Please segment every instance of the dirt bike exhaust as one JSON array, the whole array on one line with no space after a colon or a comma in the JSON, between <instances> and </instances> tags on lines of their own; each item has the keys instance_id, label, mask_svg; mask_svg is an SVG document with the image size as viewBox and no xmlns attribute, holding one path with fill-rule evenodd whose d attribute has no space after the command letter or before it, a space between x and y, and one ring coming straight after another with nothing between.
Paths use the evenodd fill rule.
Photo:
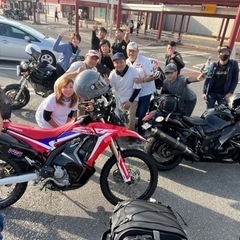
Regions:
<instances>
[{"instance_id":1,"label":"dirt bike exhaust","mask_svg":"<svg viewBox=\"0 0 240 240\"><path fill-rule=\"evenodd\" d=\"M28 173L30 174L25 174L17 176L7 177L0 179L0 185L14 184L19 183L31 181L37 180L39 179L39 175L36 173Z\"/></svg>"},{"instance_id":2,"label":"dirt bike exhaust","mask_svg":"<svg viewBox=\"0 0 240 240\"><path fill-rule=\"evenodd\" d=\"M164 142L168 144L174 148L184 153L185 154L189 155L193 157L197 160L199 160L199 156L194 153L185 145L181 143L177 140L170 136L166 134L162 131L158 129L154 129L156 130L153 130L153 136L160 139Z\"/></svg>"}]
</instances>

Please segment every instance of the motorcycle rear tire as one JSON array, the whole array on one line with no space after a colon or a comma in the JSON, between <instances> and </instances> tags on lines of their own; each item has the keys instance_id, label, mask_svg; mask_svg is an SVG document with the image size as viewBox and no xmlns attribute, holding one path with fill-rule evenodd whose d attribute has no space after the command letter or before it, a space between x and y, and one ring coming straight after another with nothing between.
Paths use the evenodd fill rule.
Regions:
<instances>
[{"instance_id":1,"label":"motorcycle rear tire","mask_svg":"<svg viewBox=\"0 0 240 240\"><path fill-rule=\"evenodd\" d=\"M13 204L19 200L21 198L25 191L27 187L27 182L23 182L25 183L10 184L6 185L1 185L0 188L0 209L2 209L7 207ZM22 171L19 165L15 162L9 159L7 160L0 160L0 179L5 177L9 177L12 175L20 174L23 172ZM6 197L3 196L4 190L6 190Z\"/></svg>"},{"instance_id":2,"label":"motorcycle rear tire","mask_svg":"<svg viewBox=\"0 0 240 240\"><path fill-rule=\"evenodd\" d=\"M131 175L132 179L132 183L125 183L123 179L116 163L117 161L115 156L110 157L105 164L102 169L100 180L100 184L102 192L105 197L111 204L115 205L119 202L124 200L135 199L143 199L147 200L152 196L157 186L158 178L158 173L155 161L145 153L139 150L128 149L121 152L121 154Z\"/></svg>"},{"instance_id":3,"label":"motorcycle rear tire","mask_svg":"<svg viewBox=\"0 0 240 240\"><path fill-rule=\"evenodd\" d=\"M146 153L155 159L157 166L157 167L159 171L165 171L173 169L179 165L182 161L183 160L183 156L181 155L174 155L172 154L168 155L170 150L168 150L168 148L172 149L173 148L162 141L153 137L150 137L147 142L144 149Z\"/></svg>"},{"instance_id":4,"label":"motorcycle rear tire","mask_svg":"<svg viewBox=\"0 0 240 240\"><path fill-rule=\"evenodd\" d=\"M17 94L20 90L21 85L19 84L7 84L3 89L3 90L7 96L8 96L11 101L12 105L12 109L15 110L20 109L27 105L29 103L30 99L30 95L29 90L25 87L22 92L18 100L15 100L15 98Z\"/></svg>"}]
</instances>

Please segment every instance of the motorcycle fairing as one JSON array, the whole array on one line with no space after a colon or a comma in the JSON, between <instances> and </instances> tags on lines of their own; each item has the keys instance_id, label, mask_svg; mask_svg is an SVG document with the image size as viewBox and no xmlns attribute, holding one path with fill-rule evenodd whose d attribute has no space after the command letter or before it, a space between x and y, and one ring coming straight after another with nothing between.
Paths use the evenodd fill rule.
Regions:
<instances>
[{"instance_id":1,"label":"motorcycle fairing","mask_svg":"<svg viewBox=\"0 0 240 240\"><path fill-rule=\"evenodd\" d=\"M227 127L223 129L221 137L219 139L220 144L222 145L231 138L235 135L240 133L240 121L238 121L235 125Z\"/></svg>"}]
</instances>

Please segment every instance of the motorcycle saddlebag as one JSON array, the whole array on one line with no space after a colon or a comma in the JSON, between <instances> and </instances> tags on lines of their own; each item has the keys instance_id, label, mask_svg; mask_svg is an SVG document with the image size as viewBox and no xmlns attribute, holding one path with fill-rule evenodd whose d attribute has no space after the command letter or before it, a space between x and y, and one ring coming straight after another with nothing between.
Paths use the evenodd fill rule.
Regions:
<instances>
[{"instance_id":1,"label":"motorcycle saddlebag","mask_svg":"<svg viewBox=\"0 0 240 240\"><path fill-rule=\"evenodd\" d=\"M103 234L101 239L104 240L108 239L109 240L134 240L132 239L139 240L187 240L187 237L183 229L180 225L176 217L173 212L169 206L165 206L159 203L151 202L144 200L136 199L138 200L124 201L120 202L114 209L112 216L110 218L110 229Z\"/></svg>"}]
</instances>

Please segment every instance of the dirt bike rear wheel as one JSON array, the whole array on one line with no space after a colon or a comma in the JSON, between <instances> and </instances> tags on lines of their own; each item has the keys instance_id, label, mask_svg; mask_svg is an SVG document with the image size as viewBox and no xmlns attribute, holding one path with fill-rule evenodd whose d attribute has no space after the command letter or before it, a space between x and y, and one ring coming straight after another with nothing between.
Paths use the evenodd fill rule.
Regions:
<instances>
[{"instance_id":1,"label":"dirt bike rear wheel","mask_svg":"<svg viewBox=\"0 0 240 240\"><path fill-rule=\"evenodd\" d=\"M4 185L0 185L0 209L6 208L7 207L13 204L19 200L21 198L25 191L27 187L27 182L23 183L11 184ZM0 179L16 175L22 173L22 171L20 167L13 161L9 160L0 160Z\"/></svg>"},{"instance_id":2,"label":"dirt bike rear wheel","mask_svg":"<svg viewBox=\"0 0 240 240\"><path fill-rule=\"evenodd\" d=\"M143 199L147 200L152 196L157 186L158 178L158 173L155 161L145 153L139 150L132 150L128 149L121 152L123 158L126 164L127 168L131 175L132 180L131 183L125 183L122 177L116 162L117 161L115 156L113 156L107 160L102 170L100 178L100 184L102 192L105 197L111 204L115 205L119 202L124 200L135 199Z\"/></svg>"},{"instance_id":3,"label":"dirt bike rear wheel","mask_svg":"<svg viewBox=\"0 0 240 240\"><path fill-rule=\"evenodd\" d=\"M172 147L160 140L153 137L152 137L150 138L149 138L145 147L144 151L156 160L157 167L159 171L165 171L170 170L176 167L182 162L183 158L183 156L181 155L176 155L172 154Z\"/></svg>"},{"instance_id":4,"label":"dirt bike rear wheel","mask_svg":"<svg viewBox=\"0 0 240 240\"><path fill-rule=\"evenodd\" d=\"M22 108L28 104L30 100L30 95L29 90L25 87L22 92L18 100L15 100L16 95L17 95L20 90L20 84L8 84L10 85L6 85L3 90L8 97L11 101L12 105L12 109L17 110Z\"/></svg>"}]
</instances>

